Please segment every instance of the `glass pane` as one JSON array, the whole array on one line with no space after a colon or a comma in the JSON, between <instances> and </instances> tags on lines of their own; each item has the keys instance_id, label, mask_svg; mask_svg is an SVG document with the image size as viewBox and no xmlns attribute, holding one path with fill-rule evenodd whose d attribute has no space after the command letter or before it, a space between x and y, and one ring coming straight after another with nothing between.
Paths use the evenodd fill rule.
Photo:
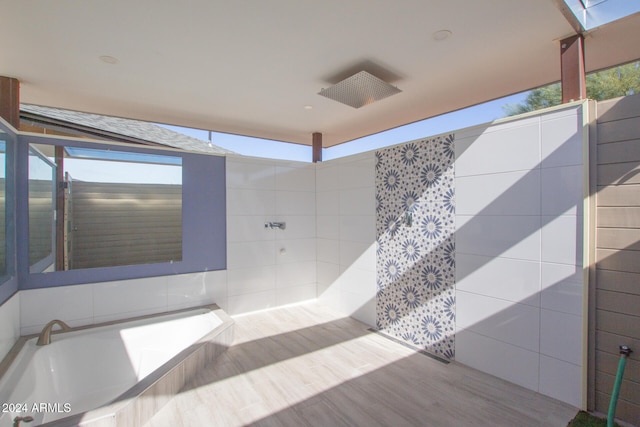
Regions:
<instances>
[{"instance_id":1,"label":"glass pane","mask_svg":"<svg viewBox=\"0 0 640 427\"><path fill-rule=\"evenodd\" d=\"M63 225L57 228L63 233L62 246L57 251L60 257L55 270L68 270L182 261L182 161L180 157L110 150L65 147L63 157L56 160L63 171L64 207L58 207L58 214L64 218ZM36 145L37 150L47 154L51 163L56 162L53 146Z\"/></svg>"},{"instance_id":2,"label":"glass pane","mask_svg":"<svg viewBox=\"0 0 640 427\"><path fill-rule=\"evenodd\" d=\"M55 265L54 233L55 229L55 164L48 160L46 156L33 147L29 147L29 190L28 194L29 204L29 259L30 271L34 273L54 270Z\"/></svg>"}]
</instances>

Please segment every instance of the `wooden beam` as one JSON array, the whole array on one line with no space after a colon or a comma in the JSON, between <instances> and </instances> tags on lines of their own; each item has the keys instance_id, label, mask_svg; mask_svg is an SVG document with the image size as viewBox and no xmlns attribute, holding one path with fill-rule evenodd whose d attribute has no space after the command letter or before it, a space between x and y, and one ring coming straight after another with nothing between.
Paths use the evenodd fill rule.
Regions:
<instances>
[{"instance_id":1,"label":"wooden beam","mask_svg":"<svg viewBox=\"0 0 640 427\"><path fill-rule=\"evenodd\" d=\"M17 79L8 77L0 76L0 116L16 129L19 129L20 120L19 107L19 82Z\"/></svg>"},{"instance_id":2,"label":"wooden beam","mask_svg":"<svg viewBox=\"0 0 640 427\"><path fill-rule=\"evenodd\" d=\"M562 103L580 100L587 98L586 89L585 63L584 54L584 39L582 35L576 35L565 39L560 42L561 50L561 75L562 97Z\"/></svg>"},{"instance_id":3,"label":"wooden beam","mask_svg":"<svg viewBox=\"0 0 640 427\"><path fill-rule=\"evenodd\" d=\"M312 155L312 159L313 163L322 162L322 133L314 132L312 135L312 148L313 150Z\"/></svg>"}]
</instances>

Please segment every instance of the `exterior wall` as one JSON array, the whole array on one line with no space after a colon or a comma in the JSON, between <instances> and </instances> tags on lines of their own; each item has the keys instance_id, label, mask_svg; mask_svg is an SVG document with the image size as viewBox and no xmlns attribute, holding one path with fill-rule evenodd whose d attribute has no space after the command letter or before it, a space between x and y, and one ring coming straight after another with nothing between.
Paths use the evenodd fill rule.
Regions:
<instances>
[{"instance_id":1,"label":"exterior wall","mask_svg":"<svg viewBox=\"0 0 640 427\"><path fill-rule=\"evenodd\" d=\"M456 360L488 373L577 406L582 406L583 351L583 253L582 244L583 222L582 210L584 193L583 180L586 173L583 166L583 107L579 105L482 128L478 127L456 133L456 284L457 308Z\"/></svg>"},{"instance_id":2,"label":"exterior wall","mask_svg":"<svg viewBox=\"0 0 640 427\"><path fill-rule=\"evenodd\" d=\"M640 424L640 179L637 173L640 167L640 95L598 103L597 136L596 252L595 303L595 379L595 410L607 412L619 360L619 345L628 345L634 350L627 362L616 412L618 418L636 425Z\"/></svg>"},{"instance_id":3,"label":"exterior wall","mask_svg":"<svg viewBox=\"0 0 640 427\"><path fill-rule=\"evenodd\" d=\"M375 304L376 289L375 280L376 265L375 244L375 191L374 158L373 151L317 164L316 171L317 190L316 194L317 212L317 254L318 298L335 308L371 326L375 326L376 309Z\"/></svg>"},{"instance_id":4,"label":"exterior wall","mask_svg":"<svg viewBox=\"0 0 640 427\"><path fill-rule=\"evenodd\" d=\"M315 187L315 167L311 163L277 161L253 158L227 157L227 273L228 279L227 292L228 298L227 309L231 315L316 298L316 248L315 234L316 212ZM286 222L286 229L265 229L265 222Z\"/></svg>"},{"instance_id":5,"label":"exterior wall","mask_svg":"<svg viewBox=\"0 0 640 427\"><path fill-rule=\"evenodd\" d=\"M68 234L69 246L68 261L72 269L76 269L144 264L172 261L176 262L182 259L182 185L102 183L75 181L71 182L67 216L71 219L70 230Z\"/></svg>"}]
</instances>

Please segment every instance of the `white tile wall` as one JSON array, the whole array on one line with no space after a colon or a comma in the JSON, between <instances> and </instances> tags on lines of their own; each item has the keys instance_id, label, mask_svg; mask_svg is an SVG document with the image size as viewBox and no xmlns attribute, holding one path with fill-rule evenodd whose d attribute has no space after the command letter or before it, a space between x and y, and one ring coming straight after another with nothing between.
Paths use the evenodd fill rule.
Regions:
<instances>
[{"instance_id":1,"label":"white tile wall","mask_svg":"<svg viewBox=\"0 0 640 427\"><path fill-rule=\"evenodd\" d=\"M541 115L541 147L542 167L547 168L560 166L579 165L583 164L582 157L583 149L582 130L583 113L581 107L572 107L563 110Z\"/></svg>"},{"instance_id":2,"label":"white tile wall","mask_svg":"<svg viewBox=\"0 0 640 427\"><path fill-rule=\"evenodd\" d=\"M237 314L300 301L316 297L316 238L317 232L316 209L316 173L314 164L229 156L227 160L227 305L229 314ZM286 222L286 229L265 229L264 222Z\"/></svg>"},{"instance_id":3,"label":"white tile wall","mask_svg":"<svg viewBox=\"0 0 640 427\"><path fill-rule=\"evenodd\" d=\"M456 305L457 311L456 360L510 381L578 406L582 403L582 380L583 322L582 303L584 284L582 270L583 191L584 173L583 163L582 107L573 106L553 112L464 132L456 142Z\"/></svg>"},{"instance_id":4,"label":"white tile wall","mask_svg":"<svg viewBox=\"0 0 640 427\"><path fill-rule=\"evenodd\" d=\"M570 404L576 407L581 407L582 403L581 399L582 393L581 387L582 375L580 366L542 355L540 356L539 392Z\"/></svg>"},{"instance_id":5,"label":"white tile wall","mask_svg":"<svg viewBox=\"0 0 640 427\"><path fill-rule=\"evenodd\" d=\"M226 304L226 271L214 271L171 276L137 279L20 291L20 335L39 333L44 325L54 319L61 319L73 327L149 314L215 303L225 308Z\"/></svg>"},{"instance_id":6,"label":"white tile wall","mask_svg":"<svg viewBox=\"0 0 640 427\"><path fill-rule=\"evenodd\" d=\"M541 307L546 309L553 310L575 315L580 316L582 312L583 284L583 270L582 266L572 265L541 263Z\"/></svg>"},{"instance_id":7,"label":"white tile wall","mask_svg":"<svg viewBox=\"0 0 640 427\"><path fill-rule=\"evenodd\" d=\"M583 201L582 189L583 165L556 167L542 169L541 189L542 215L582 215Z\"/></svg>"},{"instance_id":8,"label":"white tile wall","mask_svg":"<svg viewBox=\"0 0 640 427\"><path fill-rule=\"evenodd\" d=\"M540 194L540 170L535 170L511 172L458 177L455 181L456 202L456 213L462 215L540 215L540 197L531 197L531 194Z\"/></svg>"},{"instance_id":9,"label":"white tile wall","mask_svg":"<svg viewBox=\"0 0 640 427\"><path fill-rule=\"evenodd\" d=\"M539 380L538 366L539 362L539 353L535 352L467 330L458 328L456 334L456 361L498 377L533 390L538 390Z\"/></svg>"},{"instance_id":10,"label":"white tile wall","mask_svg":"<svg viewBox=\"0 0 640 427\"><path fill-rule=\"evenodd\" d=\"M538 352L540 345L540 312L538 308L492 297L456 290L456 323L458 327L516 346L532 351Z\"/></svg>"},{"instance_id":11,"label":"white tile wall","mask_svg":"<svg viewBox=\"0 0 640 427\"><path fill-rule=\"evenodd\" d=\"M18 292L0 306L0 361L4 358L18 339L20 335L20 293Z\"/></svg>"},{"instance_id":12,"label":"white tile wall","mask_svg":"<svg viewBox=\"0 0 640 427\"><path fill-rule=\"evenodd\" d=\"M317 165L316 170L317 191L316 196L317 222L317 266L318 296L333 307L370 325L375 325L375 261L375 177L374 156L372 152L334 160Z\"/></svg>"},{"instance_id":13,"label":"white tile wall","mask_svg":"<svg viewBox=\"0 0 640 427\"><path fill-rule=\"evenodd\" d=\"M481 256L458 253L456 257L456 290L474 293L528 305L540 306L540 263L531 261L496 257Z\"/></svg>"},{"instance_id":14,"label":"white tile wall","mask_svg":"<svg viewBox=\"0 0 640 427\"><path fill-rule=\"evenodd\" d=\"M540 261L540 228L541 220L540 216L528 216L504 215L482 216L456 215L456 253L490 256L491 257L500 256L510 258L535 261Z\"/></svg>"}]
</instances>

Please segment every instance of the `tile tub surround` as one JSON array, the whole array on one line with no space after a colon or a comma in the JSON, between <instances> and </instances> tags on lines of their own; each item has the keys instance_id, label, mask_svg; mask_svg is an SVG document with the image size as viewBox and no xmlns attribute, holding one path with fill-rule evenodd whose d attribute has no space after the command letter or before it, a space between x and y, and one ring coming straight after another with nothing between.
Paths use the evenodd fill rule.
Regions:
<instances>
[{"instance_id":1,"label":"tile tub surround","mask_svg":"<svg viewBox=\"0 0 640 427\"><path fill-rule=\"evenodd\" d=\"M410 142L376 152L376 212L377 258L376 279L378 288L376 298L376 325L379 330L447 359L455 359L455 329L456 307L455 282L455 241L454 134Z\"/></svg>"},{"instance_id":2,"label":"tile tub surround","mask_svg":"<svg viewBox=\"0 0 640 427\"><path fill-rule=\"evenodd\" d=\"M195 307L214 303L225 309L227 300L226 290L227 272L223 270L215 271L135 279L38 289L20 291L20 335L28 335L41 332L43 326L53 319L63 320L72 327L76 327L146 315L166 312L184 308Z\"/></svg>"},{"instance_id":3,"label":"tile tub surround","mask_svg":"<svg viewBox=\"0 0 640 427\"><path fill-rule=\"evenodd\" d=\"M181 390L188 381L209 364L214 362L233 342L234 330L234 321L221 309L215 305L207 306L224 322L195 343L181 352L116 399L112 403L100 408L80 414L46 423L41 426L56 427L86 426L97 427L134 427L143 425Z\"/></svg>"}]
</instances>

